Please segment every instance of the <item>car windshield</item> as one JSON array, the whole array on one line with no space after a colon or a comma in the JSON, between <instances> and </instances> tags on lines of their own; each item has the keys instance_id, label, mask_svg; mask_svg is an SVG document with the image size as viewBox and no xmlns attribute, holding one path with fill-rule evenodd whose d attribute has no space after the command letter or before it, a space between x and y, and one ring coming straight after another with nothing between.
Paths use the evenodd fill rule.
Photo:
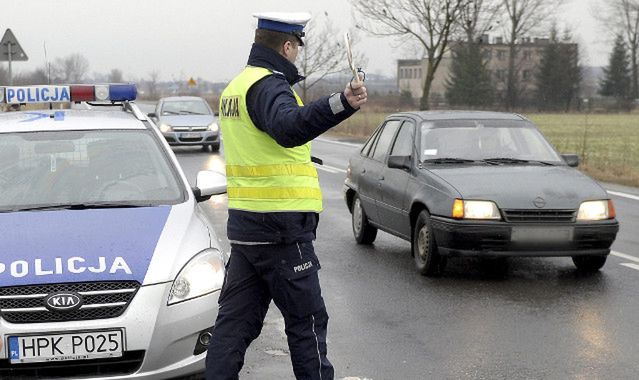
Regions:
<instances>
[{"instance_id":1,"label":"car windshield","mask_svg":"<svg viewBox=\"0 0 639 380\"><path fill-rule=\"evenodd\" d=\"M109 131L72 131L9 133L0 133L0 211L8 211L62 207L122 207L149 206L180 203L186 197L177 176L150 131L113 130Z\"/></svg>"},{"instance_id":2,"label":"car windshield","mask_svg":"<svg viewBox=\"0 0 639 380\"><path fill-rule=\"evenodd\" d=\"M211 113L210 109L206 103L202 100L190 100L188 101L165 101L162 106L161 114L164 116L175 115L210 115Z\"/></svg>"},{"instance_id":3,"label":"car windshield","mask_svg":"<svg viewBox=\"0 0 639 380\"><path fill-rule=\"evenodd\" d=\"M421 127L421 137L420 160L425 161L442 162L443 158L450 162L467 160L476 161L487 160L507 162L530 161L553 163L558 163L562 162L561 158L538 130L529 122L514 120L441 120L443 121L424 122Z\"/></svg>"}]
</instances>

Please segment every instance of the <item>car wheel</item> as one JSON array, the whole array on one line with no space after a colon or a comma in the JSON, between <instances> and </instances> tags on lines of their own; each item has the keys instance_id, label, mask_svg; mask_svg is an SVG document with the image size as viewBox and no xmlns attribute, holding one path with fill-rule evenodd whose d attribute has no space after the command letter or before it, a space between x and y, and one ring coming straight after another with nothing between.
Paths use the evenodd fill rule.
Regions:
<instances>
[{"instance_id":1,"label":"car wheel","mask_svg":"<svg viewBox=\"0 0 639 380\"><path fill-rule=\"evenodd\" d=\"M220 145L221 144L218 143L210 145L211 149L211 150L213 153L217 153L218 152L220 148Z\"/></svg>"},{"instance_id":2,"label":"car wheel","mask_svg":"<svg viewBox=\"0 0 639 380\"><path fill-rule=\"evenodd\" d=\"M572 256L573 263L574 263L578 270L586 272L595 272L601 269L604 265L607 259L607 256Z\"/></svg>"},{"instance_id":3,"label":"car wheel","mask_svg":"<svg viewBox=\"0 0 639 380\"><path fill-rule=\"evenodd\" d=\"M370 225L365 212L362 207L361 202L358 195L355 195L353 199L352 216L352 226L355 239L358 244L370 244L374 242L377 234L377 228Z\"/></svg>"},{"instance_id":4,"label":"car wheel","mask_svg":"<svg viewBox=\"0 0 639 380\"><path fill-rule=\"evenodd\" d=\"M446 262L445 258L441 257L438 252L437 247L432 229L428 212L423 209L419 215L414 226L412 244L412 251L416 267L419 273L426 276L434 276L440 274L443 270Z\"/></svg>"}]
</instances>

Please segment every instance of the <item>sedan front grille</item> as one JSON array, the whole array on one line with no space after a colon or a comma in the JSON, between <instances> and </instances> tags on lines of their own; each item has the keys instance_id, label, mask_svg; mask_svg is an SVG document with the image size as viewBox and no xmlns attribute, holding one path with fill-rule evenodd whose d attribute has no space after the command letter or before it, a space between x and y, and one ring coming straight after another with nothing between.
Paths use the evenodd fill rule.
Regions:
<instances>
[{"instance_id":1,"label":"sedan front grille","mask_svg":"<svg viewBox=\"0 0 639 380\"><path fill-rule=\"evenodd\" d=\"M180 132L195 131L193 132L201 131L205 131L209 128L205 126L175 126L171 128L176 132Z\"/></svg>"},{"instance_id":2,"label":"sedan front grille","mask_svg":"<svg viewBox=\"0 0 639 380\"><path fill-rule=\"evenodd\" d=\"M506 222L523 223L567 223L574 222L576 218L576 210L538 210L524 209L520 210L516 209L507 209L503 211Z\"/></svg>"},{"instance_id":3,"label":"sedan front grille","mask_svg":"<svg viewBox=\"0 0 639 380\"><path fill-rule=\"evenodd\" d=\"M35 323L113 318L121 315L126 309L140 287L139 283L135 281L121 281L119 282L104 282L82 283L51 284L8 287L0 288L0 317L12 323ZM45 301L48 295L62 292L74 292L80 294L83 299L83 304L79 309L71 311L52 311L46 308Z\"/></svg>"},{"instance_id":4,"label":"sedan front grille","mask_svg":"<svg viewBox=\"0 0 639 380\"><path fill-rule=\"evenodd\" d=\"M56 361L36 363L20 364L11 364L9 359L0 359L0 379L14 379L14 380L46 378L64 379L81 378L96 376L125 376L130 375L137 371L141 366L145 355L145 350L123 352L123 357L86 360L62 361Z\"/></svg>"}]
</instances>

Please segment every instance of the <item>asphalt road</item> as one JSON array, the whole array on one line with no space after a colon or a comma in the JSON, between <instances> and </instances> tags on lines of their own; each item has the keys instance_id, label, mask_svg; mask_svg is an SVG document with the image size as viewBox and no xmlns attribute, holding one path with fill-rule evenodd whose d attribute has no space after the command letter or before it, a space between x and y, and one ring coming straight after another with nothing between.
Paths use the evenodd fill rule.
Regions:
<instances>
[{"instance_id":1,"label":"asphalt road","mask_svg":"<svg viewBox=\"0 0 639 380\"><path fill-rule=\"evenodd\" d=\"M442 277L433 279L420 276L413 267L409 243L381 232L372 247L357 246L352 235L350 215L342 198L342 186L349 156L357 150L357 144L343 144L320 139L313 142L313 153L324 160L324 166L318 167L323 190L325 211L321 215L316 248L322 267L320 273L324 296L331 319L329 323L329 357L335 367L338 379L639 379L639 330L636 326L639 313L639 233L639 189L607 185L615 202L621 226L619 235L606 265L600 273L589 275L577 274L570 258L528 259L511 259L505 272L494 273L477 259L452 259ZM293 379L281 315L272 304L261 335L249 349L241 379ZM175 151L192 184L199 169L223 170L223 155L202 152L197 148L176 147ZM223 246L228 247L225 237L226 201L223 195L206 202L205 209L216 224Z\"/></svg>"}]
</instances>

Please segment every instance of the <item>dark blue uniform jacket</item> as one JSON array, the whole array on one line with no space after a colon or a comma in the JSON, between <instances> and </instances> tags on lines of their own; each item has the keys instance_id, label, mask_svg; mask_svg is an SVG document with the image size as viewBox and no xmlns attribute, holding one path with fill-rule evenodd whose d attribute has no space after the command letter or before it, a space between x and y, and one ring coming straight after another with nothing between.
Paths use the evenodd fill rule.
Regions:
<instances>
[{"instance_id":1,"label":"dark blue uniform jacket","mask_svg":"<svg viewBox=\"0 0 639 380\"><path fill-rule=\"evenodd\" d=\"M267 68L275 73L262 79L249 89L246 100L249 115L255 126L266 133L283 147L293 147L305 144L352 115L356 110L350 107L343 94L339 94L344 110L334 115L329 104L329 95L301 107L298 104L290 87L304 79L298 72L297 68L283 56L271 49L258 44L253 44L247 65ZM290 243L314 240L319 215L313 212L276 212L260 213L230 209L227 231L229 240L243 242L266 242L290 244Z\"/></svg>"}]
</instances>

